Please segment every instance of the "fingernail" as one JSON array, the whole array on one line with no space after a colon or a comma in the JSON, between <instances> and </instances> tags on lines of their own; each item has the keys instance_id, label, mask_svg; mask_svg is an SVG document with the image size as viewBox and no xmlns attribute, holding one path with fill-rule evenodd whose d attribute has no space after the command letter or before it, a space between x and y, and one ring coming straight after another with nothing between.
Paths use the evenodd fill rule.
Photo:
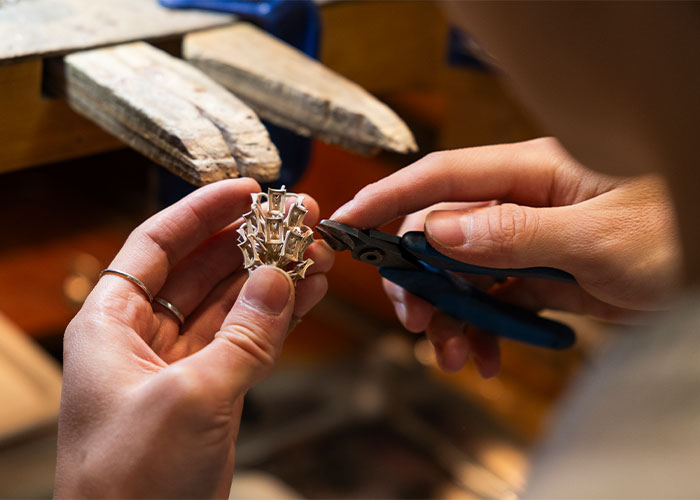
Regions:
<instances>
[{"instance_id":1,"label":"fingernail","mask_svg":"<svg viewBox=\"0 0 700 500\"><path fill-rule=\"evenodd\" d=\"M470 213L462 214L457 214L453 212L441 211L431 213L427 218L425 225L426 230L430 237L441 246L450 247L456 247L468 245L473 228L474 221L473 217Z\"/></svg>"},{"instance_id":2,"label":"fingernail","mask_svg":"<svg viewBox=\"0 0 700 500\"><path fill-rule=\"evenodd\" d=\"M338 220L344 218L352 209L354 204L354 200L351 200L337 209L331 216L330 219L334 220Z\"/></svg>"},{"instance_id":3,"label":"fingernail","mask_svg":"<svg viewBox=\"0 0 700 500\"><path fill-rule=\"evenodd\" d=\"M263 266L253 272L247 281L242 292L242 297L245 302L252 307L260 311L270 315L278 315L283 311L289 302L292 291L292 286L290 278L280 269L273 266Z\"/></svg>"},{"instance_id":4,"label":"fingernail","mask_svg":"<svg viewBox=\"0 0 700 500\"><path fill-rule=\"evenodd\" d=\"M407 313L406 307L405 303L401 302L394 302L394 304L395 312L400 322L405 326Z\"/></svg>"}]
</instances>

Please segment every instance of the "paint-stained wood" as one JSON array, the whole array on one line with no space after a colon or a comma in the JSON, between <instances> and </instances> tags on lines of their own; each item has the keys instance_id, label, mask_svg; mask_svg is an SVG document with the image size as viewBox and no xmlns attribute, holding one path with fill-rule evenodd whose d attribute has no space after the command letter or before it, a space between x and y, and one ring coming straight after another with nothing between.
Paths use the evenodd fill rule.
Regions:
<instances>
[{"instance_id":1,"label":"paint-stained wood","mask_svg":"<svg viewBox=\"0 0 700 500\"><path fill-rule=\"evenodd\" d=\"M171 10L160 6L156 0L14 0L7 2L0 1L0 62L35 56L46 56L66 53L77 50L143 39L157 39L178 35L195 30L224 25L234 21L233 16L192 10Z\"/></svg>"},{"instance_id":2,"label":"paint-stained wood","mask_svg":"<svg viewBox=\"0 0 700 500\"><path fill-rule=\"evenodd\" d=\"M235 93L246 102L263 118L304 135L311 136L361 152L370 152L380 148L403 153L417 150L414 138L405 123L388 107L357 85L293 48L246 23L238 23L232 26L186 35L183 46L183 55L191 62Z\"/></svg>"},{"instance_id":3,"label":"paint-stained wood","mask_svg":"<svg viewBox=\"0 0 700 500\"><path fill-rule=\"evenodd\" d=\"M275 180L279 174L280 160L276 149L255 113L232 94L191 65L145 43L134 43L72 54L65 57L63 64L65 97L71 107L148 157L194 184L199 185L240 175L250 176L262 181Z\"/></svg>"}]
</instances>

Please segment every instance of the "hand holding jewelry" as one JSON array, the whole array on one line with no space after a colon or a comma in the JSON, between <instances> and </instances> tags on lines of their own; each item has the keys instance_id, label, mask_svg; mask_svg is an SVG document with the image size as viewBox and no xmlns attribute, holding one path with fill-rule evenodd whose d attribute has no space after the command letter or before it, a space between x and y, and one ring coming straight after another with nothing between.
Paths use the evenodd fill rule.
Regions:
<instances>
[{"instance_id":1,"label":"hand holding jewelry","mask_svg":"<svg viewBox=\"0 0 700 500\"><path fill-rule=\"evenodd\" d=\"M309 269L288 262L297 275L307 277L294 287L287 273L277 267L262 265L252 273L243 268L243 255L230 252L239 237L237 220L250 208L250 196L261 189L253 179L240 178L217 182L202 188L150 218L133 231L66 330L64 338L63 389L58 431L58 457L55 498L112 498L227 497L235 464L235 445L245 393L271 372L291 326L320 300L328 286L325 274L333 263L333 251L319 240L305 251L316 263ZM309 196L304 207L299 199L285 221L289 228L302 238L297 250L303 255L308 232L301 225L304 213L310 226L319 219L319 207ZM272 254L263 255L265 262L272 262Z\"/></svg>"}]
</instances>

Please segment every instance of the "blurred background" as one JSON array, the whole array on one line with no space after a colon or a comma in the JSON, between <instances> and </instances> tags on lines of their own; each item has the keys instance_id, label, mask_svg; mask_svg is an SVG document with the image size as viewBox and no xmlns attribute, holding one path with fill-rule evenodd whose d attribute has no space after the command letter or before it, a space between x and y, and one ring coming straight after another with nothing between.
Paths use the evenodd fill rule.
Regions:
<instances>
[{"instance_id":1,"label":"blurred background","mask_svg":"<svg viewBox=\"0 0 700 500\"><path fill-rule=\"evenodd\" d=\"M247 397L237 456L238 470L231 496L245 498L516 498L524 483L533 446L545 430L555 405L581 366L604 339L599 325L586 319L558 315L577 329L580 341L573 349L556 353L503 340L503 370L498 377L484 382L471 365L451 376L438 371L425 337L402 330L381 287L377 269L354 261L344 252L329 275L330 288L327 298L304 319L287 341L279 369ZM50 498L52 490L63 330L132 229L160 207L159 189L164 171L73 113L58 100L40 113L22 107L22 94L33 90L21 86L0 95L0 498ZM393 108L413 130L421 151L414 156L383 154L371 158L314 141L310 165L299 184L287 188L315 196L325 218L363 186L391 173L431 151L529 139L542 134L510 95L497 74L461 50L438 5L432 2L365 2L331 2L320 8L323 24L320 59L329 67L355 81ZM2 156L18 129L17 116L34 121L35 135L25 144L21 165ZM60 151L58 163L46 163L55 136L77 130L73 149ZM55 113L66 127L44 127L46 116L41 113ZM178 39L163 44L173 53L179 52ZM384 229L395 232L398 222ZM0 87L5 74L0 66Z\"/></svg>"}]
</instances>

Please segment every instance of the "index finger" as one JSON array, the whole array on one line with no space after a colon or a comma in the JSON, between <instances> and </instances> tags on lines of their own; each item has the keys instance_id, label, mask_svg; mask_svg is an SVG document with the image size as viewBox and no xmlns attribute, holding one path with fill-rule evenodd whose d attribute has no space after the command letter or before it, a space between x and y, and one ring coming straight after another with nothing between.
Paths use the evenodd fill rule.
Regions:
<instances>
[{"instance_id":1,"label":"index finger","mask_svg":"<svg viewBox=\"0 0 700 500\"><path fill-rule=\"evenodd\" d=\"M481 147L433 153L387 177L360 190L353 199L335 212L331 218L347 224L362 228L372 228L380 226L396 218L444 201L486 201L496 199L533 206L547 206L549 202L557 163L558 143L553 139L540 139L521 143Z\"/></svg>"},{"instance_id":2,"label":"index finger","mask_svg":"<svg viewBox=\"0 0 700 500\"><path fill-rule=\"evenodd\" d=\"M250 194L260 190L258 183L251 178L241 178L220 181L198 189L183 199L149 218L132 232L109 267L127 273L141 280L151 292L155 296L164 284L170 269L207 239L237 219L250 209L251 199ZM124 286L130 286L126 280L114 280Z\"/></svg>"}]
</instances>

